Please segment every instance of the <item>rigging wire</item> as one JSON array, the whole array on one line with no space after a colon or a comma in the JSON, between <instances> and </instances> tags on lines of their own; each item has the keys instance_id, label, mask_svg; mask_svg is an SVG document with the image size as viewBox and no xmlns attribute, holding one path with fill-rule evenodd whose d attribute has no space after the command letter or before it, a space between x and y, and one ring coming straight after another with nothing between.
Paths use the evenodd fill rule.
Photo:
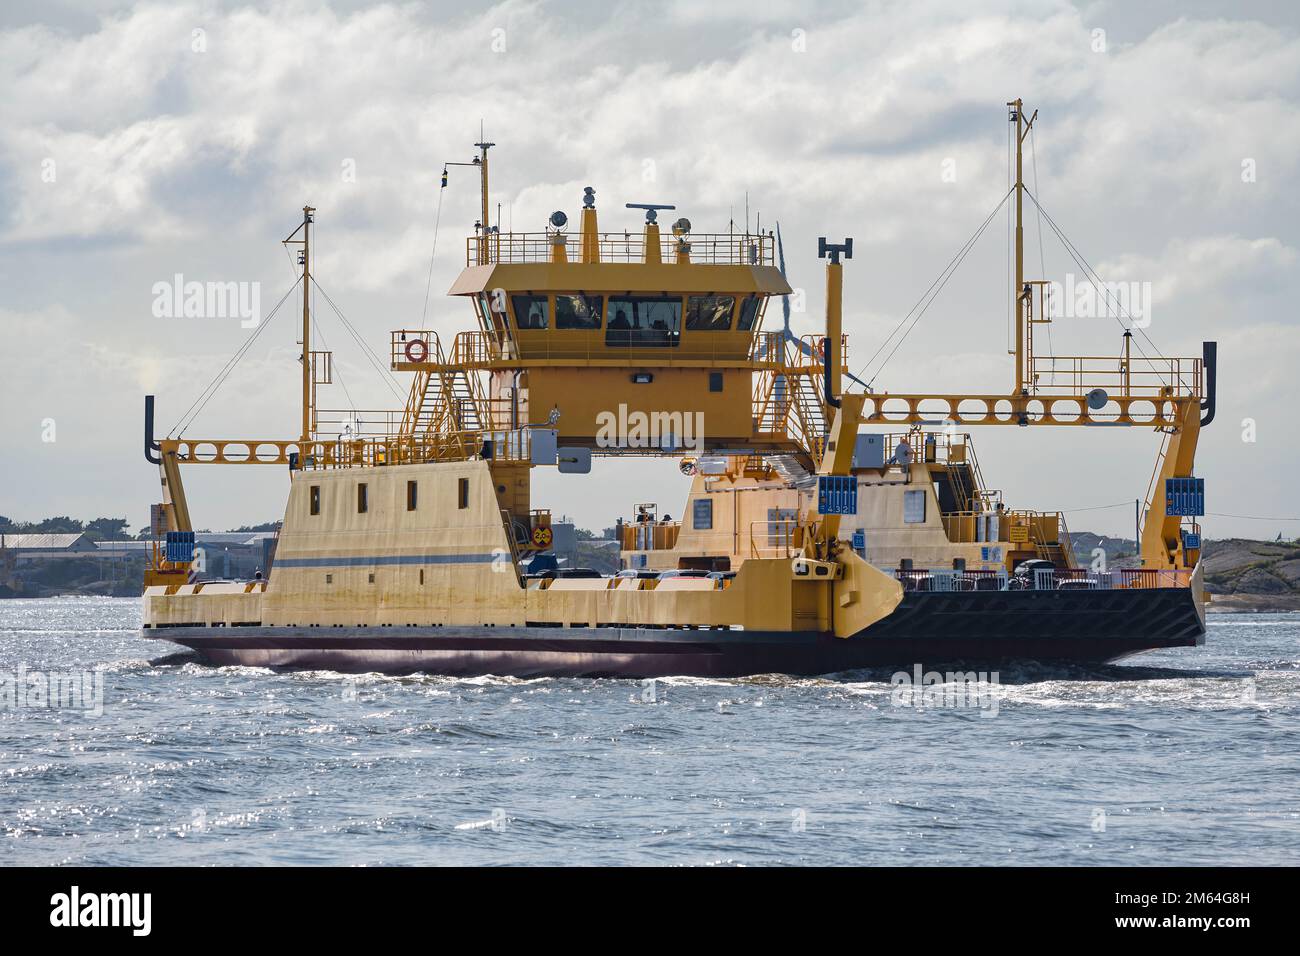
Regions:
<instances>
[{"instance_id":1,"label":"rigging wire","mask_svg":"<svg viewBox=\"0 0 1300 956\"><path fill-rule=\"evenodd\" d=\"M318 312L315 306L315 295L312 294L312 303L309 308L313 329L320 338L322 346L328 351L329 347ZM338 383L344 393L349 409L355 416L358 412L355 401L351 395L343 376L341 366L336 362L334 366L334 371L338 376ZM286 245L285 250L287 262L292 272L296 277L300 278L292 252ZM313 275L312 282L316 285L315 277Z\"/></svg>"},{"instance_id":2,"label":"rigging wire","mask_svg":"<svg viewBox=\"0 0 1300 956\"><path fill-rule=\"evenodd\" d=\"M1110 302L1114 297L1117 310L1129 320L1127 327L1118 313L1112 316L1125 332L1136 328L1161 360L1168 361L1155 344L1140 326L1136 325L1116 296L1112 297L1101 278L1082 255L1031 193L1030 197L1039 208L1047 222L1079 267L1084 270L1084 277L1097 292L1105 296L1107 304L1107 314L1110 314ZM1168 376L1153 359L1149 356L1136 339L1132 339L1141 357L1150 364L1152 373L1159 377L1162 383L1171 386L1176 375L1171 362Z\"/></svg>"},{"instance_id":3,"label":"rigging wire","mask_svg":"<svg viewBox=\"0 0 1300 956\"><path fill-rule=\"evenodd\" d=\"M293 253L287 245L282 244L282 248L286 255L287 263L296 282L300 278L300 274L295 263Z\"/></svg>"},{"instance_id":4,"label":"rigging wire","mask_svg":"<svg viewBox=\"0 0 1300 956\"><path fill-rule=\"evenodd\" d=\"M1102 505L1086 507L1063 509L1056 509L1066 513L1075 513L1102 510L1108 510L1121 507L1132 507L1135 499L1130 500L1107 505Z\"/></svg>"},{"instance_id":5,"label":"rigging wire","mask_svg":"<svg viewBox=\"0 0 1300 956\"><path fill-rule=\"evenodd\" d=\"M426 289L422 311L420 328L427 331L426 317L430 299L431 283L436 253L436 249L439 232L440 220L443 198L447 187L443 184L439 191L439 196L435 218L435 223L432 247L426 284Z\"/></svg>"},{"instance_id":6,"label":"rigging wire","mask_svg":"<svg viewBox=\"0 0 1300 956\"><path fill-rule=\"evenodd\" d=\"M1246 520L1288 522L1300 522L1300 516L1267 516L1206 512L1206 516ZM1074 513L1132 507L1135 499L1107 505L1101 505L1085 507L1056 509L1065 513Z\"/></svg>"},{"instance_id":7,"label":"rigging wire","mask_svg":"<svg viewBox=\"0 0 1300 956\"><path fill-rule=\"evenodd\" d=\"M1246 520L1276 521L1285 522L1300 522L1300 517L1290 517L1258 516L1220 513L1207 512L1207 516L1232 518Z\"/></svg>"},{"instance_id":8,"label":"rigging wire","mask_svg":"<svg viewBox=\"0 0 1300 956\"><path fill-rule=\"evenodd\" d=\"M868 390L924 314L933 303L948 281L967 256L989 224L996 216L1011 194L1009 190L986 218L920 298L889 334L856 376L861 378L898 333L911 318L911 322L867 383Z\"/></svg>"},{"instance_id":9,"label":"rigging wire","mask_svg":"<svg viewBox=\"0 0 1300 956\"><path fill-rule=\"evenodd\" d=\"M380 375L385 383L401 402L405 402L406 396L401 392L400 387L388 369L384 368L377 356L360 335L326 291L320 287L314 276L311 283L320 293L340 319L345 328L357 343L368 360Z\"/></svg>"},{"instance_id":10,"label":"rigging wire","mask_svg":"<svg viewBox=\"0 0 1300 956\"><path fill-rule=\"evenodd\" d=\"M1045 279L1047 275L1043 245L1042 214L1041 207L1035 205L1038 214L1037 229L1037 237L1040 256L1040 277ZM1038 192L1038 182L1036 162L1036 148L1034 127L1032 124L1029 130L1031 146L1031 165L1034 184L1034 192ZM1052 374L1052 384L1055 384L1055 362L1054 347L1052 341L1052 327L1049 321L1046 326L1048 342L1048 356L1053 359ZM1043 316L1042 318L1050 318L1050 316Z\"/></svg>"},{"instance_id":11,"label":"rigging wire","mask_svg":"<svg viewBox=\"0 0 1300 956\"><path fill-rule=\"evenodd\" d=\"M213 379L199 394L168 432L168 437L175 437L191 424L228 377L238 363L270 324L280 309L301 282L301 276L285 293L259 325L257 329L231 357Z\"/></svg>"},{"instance_id":12,"label":"rigging wire","mask_svg":"<svg viewBox=\"0 0 1300 956\"><path fill-rule=\"evenodd\" d=\"M338 377L338 383L343 391L349 407L355 417L357 413L356 405L344 380L341 369L337 362L331 362L332 370ZM313 311L312 317L314 330L325 350L329 352L329 346L321 324Z\"/></svg>"},{"instance_id":13,"label":"rigging wire","mask_svg":"<svg viewBox=\"0 0 1300 956\"><path fill-rule=\"evenodd\" d=\"M259 325L256 331L236 351L169 430L168 437L175 437L189 427L228 378L235 367L248 352L302 281L303 276L297 272L292 253L286 246L285 251L288 264L295 278L293 283ZM398 399L404 401L405 397L396 381L328 294L312 275L309 308L311 318L323 345L328 350L328 343L318 320L314 293L320 292L386 384ZM432 272L440 221L443 194L441 189L435 221L434 239L421 324L424 328L431 287ZM339 382L352 412L357 413L356 405L339 369Z\"/></svg>"},{"instance_id":14,"label":"rigging wire","mask_svg":"<svg viewBox=\"0 0 1300 956\"><path fill-rule=\"evenodd\" d=\"M1085 277L1097 292L1105 296L1108 309L1113 298L1116 310L1129 320L1130 326L1126 327L1119 313L1113 316L1123 329L1133 328L1138 331L1161 359L1165 358L1153 341L1141 326L1135 325L1132 316L1128 314L1117 297L1112 297L1098 274L1058 226L1033 193L1026 190L1034 204L1075 261L1085 272ZM1142 352L1144 358L1149 358Z\"/></svg>"},{"instance_id":15,"label":"rigging wire","mask_svg":"<svg viewBox=\"0 0 1300 956\"><path fill-rule=\"evenodd\" d=\"M1004 327L1006 338L1006 348L1009 354L1012 350L1012 330L1014 322L1012 300L1012 287L1013 283L1011 262L1013 241L1012 235L1011 208L1008 204L1006 220L1006 239L1005 246L1006 258L1004 276L1004 284L1006 299L1006 309ZM1006 163L1008 195L1012 187L1012 144L1013 134L1009 122L1007 128L1007 144Z\"/></svg>"},{"instance_id":16,"label":"rigging wire","mask_svg":"<svg viewBox=\"0 0 1300 956\"><path fill-rule=\"evenodd\" d=\"M325 350L329 352L329 346L318 315L313 304L310 308L310 315L313 329L320 339ZM341 367L334 363L334 370L338 376L338 382L345 395L350 410L356 415L357 408L343 377ZM286 245L284 249L287 261L293 275L300 278L294 259L292 251Z\"/></svg>"}]
</instances>

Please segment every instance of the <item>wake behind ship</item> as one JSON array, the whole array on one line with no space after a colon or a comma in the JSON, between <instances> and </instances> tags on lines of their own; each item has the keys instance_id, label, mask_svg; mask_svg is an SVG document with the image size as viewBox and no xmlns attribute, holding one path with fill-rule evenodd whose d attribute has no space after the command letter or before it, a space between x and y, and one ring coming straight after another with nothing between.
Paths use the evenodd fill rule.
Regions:
<instances>
[{"instance_id":1,"label":"wake behind ship","mask_svg":"<svg viewBox=\"0 0 1300 956\"><path fill-rule=\"evenodd\" d=\"M391 332L390 368L413 376L404 409L367 412L318 408L317 389L331 384L331 353L312 348L312 207L286 243L300 246L302 417L297 439L154 438L152 396L146 399L145 453L162 474L163 500L154 510L155 543L144 594L144 635L193 648L213 663L403 673L652 677L674 675L818 674L879 665L1006 659L1108 661L1149 649L1197 645L1205 636L1198 516L1204 514L1204 487L1193 471L1198 431L1214 417L1214 344L1198 358L1149 358L1126 326L1116 357L1042 355L1034 351L1035 329L1052 320L1051 283L1024 278L1023 209L1022 145L1033 122L1017 99L1007 106L1016 142L1014 184L1002 199L1015 213L1015 374L1007 394L874 393L847 372L842 313L843 270L854 243L818 241L827 274L824 335L794 336L779 232L696 233L683 217L664 235L657 217L673 205L626 203L646 216L641 234L600 232L593 188L585 191L577 232L558 211L538 233L503 233L489 224L488 142L476 143L481 215L451 294L467 300L478 323L446 345L427 328ZM1138 568L1076 567L1064 514L1017 509L986 484L965 426L1151 427L1163 440L1145 507ZM594 456L674 456L691 483L680 522L658 517L657 504L639 503L618 526L622 572L611 576L559 564L550 512L532 501L532 469L549 467L583 481ZM289 494L272 564L258 581L199 580L181 464L274 464L289 471ZM783 303L783 328L764 323L773 296Z\"/></svg>"}]
</instances>

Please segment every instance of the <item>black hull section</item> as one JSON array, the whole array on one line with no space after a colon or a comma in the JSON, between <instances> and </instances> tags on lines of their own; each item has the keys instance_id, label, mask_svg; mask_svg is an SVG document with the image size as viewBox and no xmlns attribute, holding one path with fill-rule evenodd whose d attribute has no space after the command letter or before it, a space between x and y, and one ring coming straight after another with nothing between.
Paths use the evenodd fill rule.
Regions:
<instances>
[{"instance_id":1,"label":"black hull section","mask_svg":"<svg viewBox=\"0 0 1300 956\"><path fill-rule=\"evenodd\" d=\"M986 662L1009 660L1107 662L1147 650L1204 644L1204 618L1189 589L909 593L891 616L847 640L820 633L658 628L594 628L439 626L431 627L174 627L146 629L143 635L193 648L212 664L399 674L421 672L461 676L478 675L648 678L672 676L736 677L769 672L809 676L862 668Z\"/></svg>"}]
</instances>

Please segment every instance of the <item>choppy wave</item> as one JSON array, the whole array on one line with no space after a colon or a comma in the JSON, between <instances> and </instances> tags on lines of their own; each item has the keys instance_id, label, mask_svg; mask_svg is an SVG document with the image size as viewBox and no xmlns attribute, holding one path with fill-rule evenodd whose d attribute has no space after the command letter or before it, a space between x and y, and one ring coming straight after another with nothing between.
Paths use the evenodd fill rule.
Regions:
<instances>
[{"instance_id":1,"label":"choppy wave","mask_svg":"<svg viewBox=\"0 0 1300 956\"><path fill-rule=\"evenodd\" d=\"M0 669L92 670L102 675L102 715L42 707L0 708L0 864L501 863L639 863L712 866L773 863L1052 864L1287 863L1300 853L1300 623L1295 616L1211 617L1207 646L1149 654L1116 665L1052 667L1026 662L1003 666L991 694L972 701L951 681L913 700L901 700L888 671L857 671L820 678L662 679L649 695L641 681L361 675L207 666L190 652L165 653L138 636L138 601L78 599L0 602Z\"/></svg>"}]
</instances>

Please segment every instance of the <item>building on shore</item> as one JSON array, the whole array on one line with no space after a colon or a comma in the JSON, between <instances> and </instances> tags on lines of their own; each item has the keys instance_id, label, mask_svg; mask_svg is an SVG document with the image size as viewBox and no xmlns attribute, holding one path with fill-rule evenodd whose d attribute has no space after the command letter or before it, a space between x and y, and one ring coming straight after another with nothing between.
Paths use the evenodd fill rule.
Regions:
<instances>
[{"instance_id":1,"label":"building on shore","mask_svg":"<svg viewBox=\"0 0 1300 956\"><path fill-rule=\"evenodd\" d=\"M83 533L22 533L16 534L0 533L0 550L11 552L18 562L74 557L83 557L96 554L96 543Z\"/></svg>"}]
</instances>

